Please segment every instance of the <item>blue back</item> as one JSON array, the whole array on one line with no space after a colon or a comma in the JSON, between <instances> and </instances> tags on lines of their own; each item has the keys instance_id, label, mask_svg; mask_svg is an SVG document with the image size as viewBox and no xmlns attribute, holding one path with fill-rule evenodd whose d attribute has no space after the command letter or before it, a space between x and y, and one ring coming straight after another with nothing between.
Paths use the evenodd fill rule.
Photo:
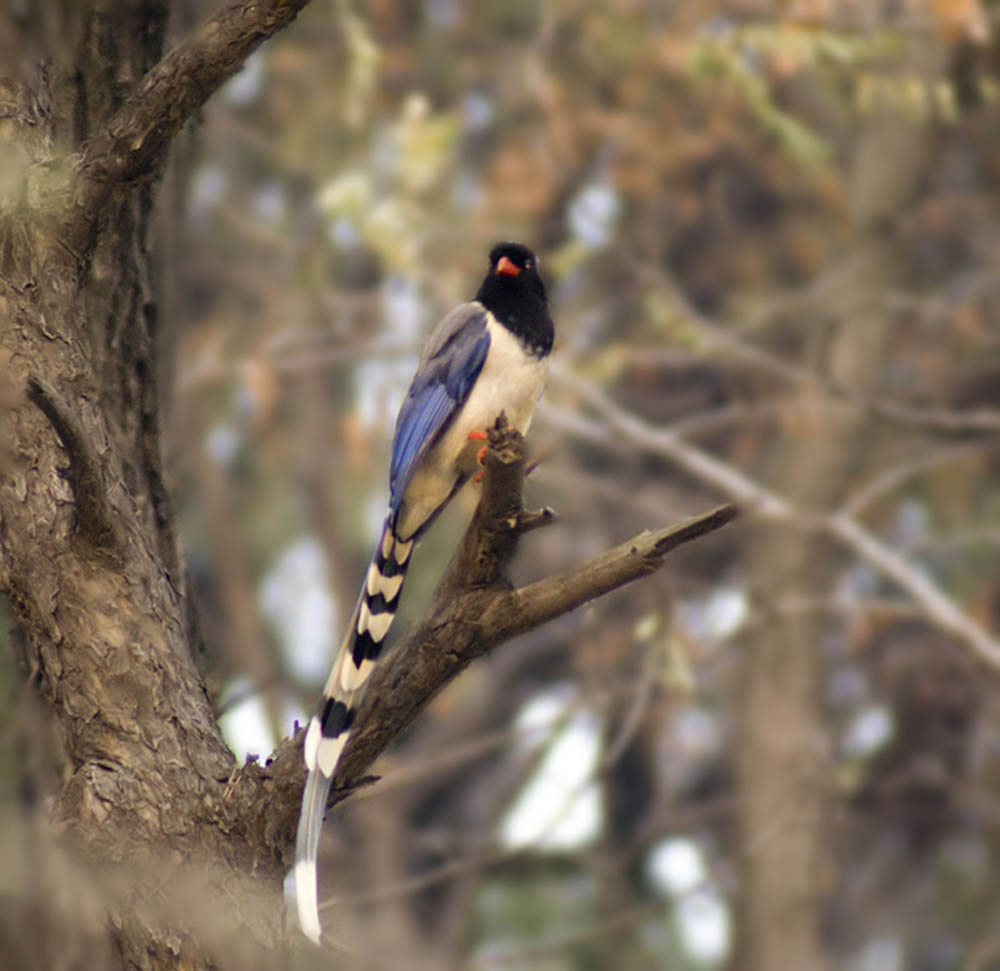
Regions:
<instances>
[{"instance_id":1,"label":"blue back","mask_svg":"<svg viewBox=\"0 0 1000 971\"><path fill-rule=\"evenodd\" d=\"M394 520L406 490L419 463L449 427L466 401L482 369L491 342L487 327L487 310L474 301L457 307L442 320L429 340L398 416L394 435L390 468L390 518Z\"/></svg>"}]
</instances>

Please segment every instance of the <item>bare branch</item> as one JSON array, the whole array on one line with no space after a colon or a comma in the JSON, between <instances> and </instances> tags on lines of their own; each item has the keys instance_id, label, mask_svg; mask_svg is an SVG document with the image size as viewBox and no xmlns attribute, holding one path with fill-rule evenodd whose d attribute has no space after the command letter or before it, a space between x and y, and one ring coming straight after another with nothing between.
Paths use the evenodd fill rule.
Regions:
<instances>
[{"instance_id":1,"label":"bare branch","mask_svg":"<svg viewBox=\"0 0 1000 971\"><path fill-rule=\"evenodd\" d=\"M738 501L747 511L761 518L823 532L840 542L882 576L896 585L910 597L928 620L969 647L974 655L992 668L1000 670L1000 642L970 616L930 579L911 565L846 512L818 515L798 507L782 495L767 489L741 471L682 439L670 429L658 429L622 408L591 382L558 368L555 372L558 379L597 411L606 424L602 425L579 415L570 415L548 408L545 413L559 422L560 426L589 440L618 445L611 432L617 432L632 442L670 459L701 482Z\"/></svg>"},{"instance_id":2,"label":"bare branch","mask_svg":"<svg viewBox=\"0 0 1000 971\"><path fill-rule=\"evenodd\" d=\"M493 605L485 621L492 627L491 636L499 642L536 627L602 595L658 570L667 553L681 545L724 526L738 516L738 508L730 503L691 518L680 524L651 532L647 531L606 552L583 566L563 574L547 578L513 592Z\"/></svg>"},{"instance_id":3,"label":"bare branch","mask_svg":"<svg viewBox=\"0 0 1000 971\"><path fill-rule=\"evenodd\" d=\"M945 463L980 455L997 445L989 438L944 447L930 452L923 452L907 461L897 463L860 487L842 503L841 510L851 516L856 516L864 509L880 498L927 470Z\"/></svg>"},{"instance_id":4,"label":"bare branch","mask_svg":"<svg viewBox=\"0 0 1000 971\"><path fill-rule=\"evenodd\" d=\"M929 407L911 405L885 398L875 398L865 402L864 406L885 419L930 430L961 433L980 432L995 432L1000 430L1000 411L988 408L966 409L953 409Z\"/></svg>"},{"instance_id":5,"label":"bare branch","mask_svg":"<svg viewBox=\"0 0 1000 971\"><path fill-rule=\"evenodd\" d=\"M765 488L732 466L713 457L703 450L685 442L681 436L670 429L656 428L622 408L594 384L560 367L553 366L552 373L554 378L577 394L598 411L613 429L625 435L632 441L671 459L697 479L713 487L756 514L770 518L786 518L792 509L787 500ZM577 427L586 422L583 418Z\"/></svg>"},{"instance_id":6,"label":"bare branch","mask_svg":"<svg viewBox=\"0 0 1000 971\"><path fill-rule=\"evenodd\" d=\"M256 3L231 0L218 13L167 54L142 80L137 88L103 128L99 130L83 145L74 194L74 208L68 229L68 242L80 252L86 252L92 240L96 221L116 187L153 173L179 129L264 41L291 22L310 0L262 0Z\"/></svg>"},{"instance_id":7,"label":"bare branch","mask_svg":"<svg viewBox=\"0 0 1000 971\"><path fill-rule=\"evenodd\" d=\"M828 405L877 415L886 420L923 429L955 433L993 432L1000 429L1000 411L991 408L959 409L913 405L884 398L860 400L845 389L839 388L823 377L747 340L746 335L763 324L789 313L802 313L811 307L821 306L829 293L834 292L858 265L870 257L869 250L863 248L798 292L781 298L746 320L732 325L715 320L699 312L684 295L680 286L658 265L633 257L628 260L638 278L665 297L687 324L694 328L709 350L718 349L724 356L795 387L806 388L827 398Z\"/></svg>"},{"instance_id":8,"label":"bare branch","mask_svg":"<svg viewBox=\"0 0 1000 971\"><path fill-rule=\"evenodd\" d=\"M570 572L513 591L504 574L526 525L551 521L547 512L525 513L522 502L525 462L523 438L500 417L489 438L482 498L464 538L437 589L424 619L377 669L336 774L333 803L353 793L376 758L408 726L430 699L474 660L518 634L534 628L594 598L657 570L670 549L725 526L739 513L734 505L723 506L669 528L643 533ZM300 737L284 742L266 769L247 767L250 776L259 773L268 798L244 801L232 808L243 825L254 826L253 817L265 812L269 832L293 831L303 779Z\"/></svg>"},{"instance_id":9,"label":"bare branch","mask_svg":"<svg viewBox=\"0 0 1000 971\"><path fill-rule=\"evenodd\" d=\"M824 521L825 531L852 549L879 573L893 581L919 604L927 616L939 627L967 645L979 659L995 669L1000 669L1000 643L989 632L979 625L934 583L904 560L901 556L880 542L849 516L835 513Z\"/></svg>"},{"instance_id":10,"label":"bare branch","mask_svg":"<svg viewBox=\"0 0 1000 971\"><path fill-rule=\"evenodd\" d=\"M533 511L523 511L518 521L518 529L521 535L555 523L559 518L558 513L550 507L544 507ZM530 473L531 467L526 470L526 474Z\"/></svg>"}]
</instances>

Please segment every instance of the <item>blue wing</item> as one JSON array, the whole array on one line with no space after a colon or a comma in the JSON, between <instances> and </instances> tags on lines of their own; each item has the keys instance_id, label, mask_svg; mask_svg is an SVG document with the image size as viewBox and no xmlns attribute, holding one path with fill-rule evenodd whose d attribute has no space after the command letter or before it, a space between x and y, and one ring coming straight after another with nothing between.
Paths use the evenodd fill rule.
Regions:
<instances>
[{"instance_id":1,"label":"blue wing","mask_svg":"<svg viewBox=\"0 0 1000 971\"><path fill-rule=\"evenodd\" d=\"M450 425L464 404L483 366L490 342L487 326L487 312L478 303L462 304L441 321L428 343L399 414L394 435L390 471L390 516L395 517L413 474L422 459Z\"/></svg>"}]
</instances>

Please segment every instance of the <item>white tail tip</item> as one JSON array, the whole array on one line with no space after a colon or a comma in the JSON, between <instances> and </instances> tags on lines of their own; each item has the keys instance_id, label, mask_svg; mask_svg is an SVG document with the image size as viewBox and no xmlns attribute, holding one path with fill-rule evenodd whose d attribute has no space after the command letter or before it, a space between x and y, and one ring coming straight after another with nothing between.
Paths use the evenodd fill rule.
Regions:
<instances>
[{"instance_id":1,"label":"white tail tip","mask_svg":"<svg viewBox=\"0 0 1000 971\"><path fill-rule=\"evenodd\" d=\"M316 860L299 860L294 869L296 902L299 922L303 934L316 944L320 944L321 930L318 912Z\"/></svg>"}]
</instances>

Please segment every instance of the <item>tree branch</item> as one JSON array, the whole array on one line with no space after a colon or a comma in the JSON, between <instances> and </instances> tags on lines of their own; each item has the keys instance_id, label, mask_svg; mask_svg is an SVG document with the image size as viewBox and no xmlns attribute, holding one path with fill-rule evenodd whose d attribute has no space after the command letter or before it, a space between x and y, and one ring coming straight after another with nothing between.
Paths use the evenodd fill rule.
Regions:
<instances>
[{"instance_id":1,"label":"tree branch","mask_svg":"<svg viewBox=\"0 0 1000 971\"><path fill-rule=\"evenodd\" d=\"M370 780L365 774L374 761L411 722L432 697L476 659L502 643L563 614L588 601L655 571L671 549L723 527L738 515L737 506L725 505L668 528L641 534L576 569L514 590L504 575L522 533L555 518L551 511L524 512L522 498L525 464L524 445L521 433L507 427L502 415L489 436L482 497L463 540L439 584L424 619L376 671L334 779L333 804ZM278 852L287 853L292 838L304 774L301 756L301 733L283 743L266 768L247 766L248 774L257 773L267 796L234 801L233 810L242 828L257 829L251 816L266 812L265 828L277 836L272 843Z\"/></svg>"},{"instance_id":2,"label":"tree branch","mask_svg":"<svg viewBox=\"0 0 1000 971\"><path fill-rule=\"evenodd\" d=\"M845 511L819 515L800 508L783 495L761 485L741 471L684 440L671 429L656 428L622 408L592 383L561 368L553 368L553 375L598 412L606 424L598 424L577 413L567 413L548 406L544 412L561 427L587 440L610 445L619 444L622 437L641 447L669 458L701 482L733 498L748 512L761 519L824 532L842 544L909 595L927 619L969 647L976 656L995 670L1000 670L1000 641L978 623L931 580L876 537Z\"/></svg>"},{"instance_id":3,"label":"tree branch","mask_svg":"<svg viewBox=\"0 0 1000 971\"><path fill-rule=\"evenodd\" d=\"M67 229L67 242L80 253L86 253L93 241L96 222L115 189L154 171L180 128L265 40L289 24L310 0L261 0L252 4L243 0L230 0L219 12L177 46L143 77L141 83L109 121L84 144L77 170L73 208Z\"/></svg>"},{"instance_id":4,"label":"tree branch","mask_svg":"<svg viewBox=\"0 0 1000 971\"><path fill-rule=\"evenodd\" d=\"M656 571L669 551L685 543L719 529L735 518L740 513L736 505L726 504L691 518L679 524L651 532L647 531L569 572L544 579L511 593L497 602L486 622L496 625L491 632L497 643L536 627L602 595Z\"/></svg>"}]
</instances>

